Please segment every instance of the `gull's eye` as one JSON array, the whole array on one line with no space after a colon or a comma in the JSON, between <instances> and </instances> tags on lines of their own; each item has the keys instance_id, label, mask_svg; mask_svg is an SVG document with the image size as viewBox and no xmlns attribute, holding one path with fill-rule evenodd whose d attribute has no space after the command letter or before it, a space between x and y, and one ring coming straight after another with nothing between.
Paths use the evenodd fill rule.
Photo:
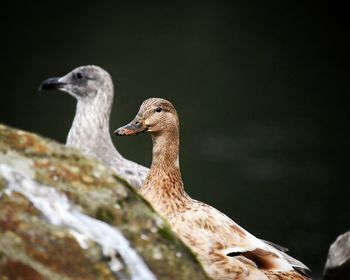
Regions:
<instances>
[{"instance_id":1,"label":"gull's eye","mask_svg":"<svg viewBox=\"0 0 350 280\"><path fill-rule=\"evenodd\" d=\"M155 112L159 112L158 113L162 111L162 108L158 107L155 109Z\"/></svg>"},{"instance_id":2,"label":"gull's eye","mask_svg":"<svg viewBox=\"0 0 350 280\"><path fill-rule=\"evenodd\" d=\"M81 72L77 72L76 74L76 78L80 80L81 79L83 78L83 74Z\"/></svg>"}]
</instances>

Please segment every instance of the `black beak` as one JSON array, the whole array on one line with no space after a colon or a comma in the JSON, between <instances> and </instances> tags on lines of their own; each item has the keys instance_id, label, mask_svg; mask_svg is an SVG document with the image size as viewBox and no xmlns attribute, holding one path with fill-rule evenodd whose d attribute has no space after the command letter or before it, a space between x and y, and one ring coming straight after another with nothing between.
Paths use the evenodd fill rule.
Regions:
<instances>
[{"instance_id":1,"label":"black beak","mask_svg":"<svg viewBox=\"0 0 350 280\"><path fill-rule=\"evenodd\" d=\"M59 81L60 77L56 77L54 78L49 78L47 79L43 82L42 83L39 88L39 91L46 90L51 90L60 89L66 85L66 83L60 82Z\"/></svg>"},{"instance_id":2,"label":"black beak","mask_svg":"<svg viewBox=\"0 0 350 280\"><path fill-rule=\"evenodd\" d=\"M118 136L126 136L138 134L142 132L144 132L148 130L149 126L145 125L143 121L142 121L135 120L130 123L122 127L121 127L114 131L114 134Z\"/></svg>"}]
</instances>

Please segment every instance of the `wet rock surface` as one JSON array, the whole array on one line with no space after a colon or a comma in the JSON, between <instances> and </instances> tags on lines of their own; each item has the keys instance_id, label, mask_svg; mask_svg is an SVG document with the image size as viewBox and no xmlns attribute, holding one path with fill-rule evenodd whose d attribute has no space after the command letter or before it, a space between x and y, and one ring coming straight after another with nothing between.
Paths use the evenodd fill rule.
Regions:
<instances>
[{"instance_id":1,"label":"wet rock surface","mask_svg":"<svg viewBox=\"0 0 350 280\"><path fill-rule=\"evenodd\" d=\"M349 231L339 236L336 240L330 247L325 267L324 274L324 280L341 280L350 279L350 231Z\"/></svg>"},{"instance_id":2,"label":"wet rock surface","mask_svg":"<svg viewBox=\"0 0 350 280\"><path fill-rule=\"evenodd\" d=\"M121 179L116 177L113 173L97 161L83 157L78 152L36 135L0 125L0 279L153 279L208 279L192 253L182 244L165 223L139 195ZM107 248L109 243L116 244L112 239L108 244L108 233L97 241L95 233L108 228L108 232L118 231L127 243L121 253L112 246ZM141 265L139 270L129 266L132 261L125 259L135 253L133 266ZM151 274L142 274L142 263ZM60 199L67 202L67 206L62 206ZM66 213L76 213L73 218ZM76 220L81 224L75 227ZM88 231L93 228L93 234Z\"/></svg>"}]
</instances>

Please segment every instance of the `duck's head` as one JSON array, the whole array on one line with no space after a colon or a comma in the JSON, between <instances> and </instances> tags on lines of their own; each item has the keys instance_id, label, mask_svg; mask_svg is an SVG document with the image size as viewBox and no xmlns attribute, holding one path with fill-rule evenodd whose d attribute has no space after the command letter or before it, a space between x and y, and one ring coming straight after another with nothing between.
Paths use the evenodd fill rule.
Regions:
<instances>
[{"instance_id":1,"label":"duck's head","mask_svg":"<svg viewBox=\"0 0 350 280\"><path fill-rule=\"evenodd\" d=\"M104 98L108 98L110 101L113 100L113 84L110 76L107 71L97 66L91 65L86 66L81 66L76 68L70 72L65 75L61 77L48 78L40 85L39 90L59 90L68 93L73 96L79 100L87 100L95 98L99 94L105 94Z\"/></svg>"},{"instance_id":2,"label":"duck's head","mask_svg":"<svg viewBox=\"0 0 350 280\"><path fill-rule=\"evenodd\" d=\"M114 131L114 134L121 136L126 136L131 135L138 134L142 132L149 132L153 134L157 134L170 133L178 130L179 122L178 118L177 113L173 105L168 101L164 99L158 98L151 98L144 101L141 106L138 113L132 122Z\"/></svg>"}]
</instances>

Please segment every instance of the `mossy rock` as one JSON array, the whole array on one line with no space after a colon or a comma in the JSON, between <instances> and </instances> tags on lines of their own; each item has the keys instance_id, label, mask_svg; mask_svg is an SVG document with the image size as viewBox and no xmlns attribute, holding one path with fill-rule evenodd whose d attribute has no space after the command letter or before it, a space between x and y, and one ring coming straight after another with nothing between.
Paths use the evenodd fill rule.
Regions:
<instances>
[{"instance_id":1,"label":"mossy rock","mask_svg":"<svg viewBox=\"0 0 350 280\"><path fill-rule=\"evenodd\" d=\"M0 125L0 166L7 166L15 170L32 174L33 180L39 184L47 186L66 196L73 205L82 213L106 223L120 231L157 279L209 279L193 254L178 238L168 226L140 196L128 185L111 171L96 160L84 157L79 152L37 135ZM24 195L19 192L9 192L8 187L9 183L0 171L0 279L107 279L131 279L128 267L120 255L116 255L122 265L116 274L110 268L109 259L105 257L100 246L96 242L90 241L87 247L82 246L69 228L51 223L39 209Z\"/></svg>"}]
</instances>

